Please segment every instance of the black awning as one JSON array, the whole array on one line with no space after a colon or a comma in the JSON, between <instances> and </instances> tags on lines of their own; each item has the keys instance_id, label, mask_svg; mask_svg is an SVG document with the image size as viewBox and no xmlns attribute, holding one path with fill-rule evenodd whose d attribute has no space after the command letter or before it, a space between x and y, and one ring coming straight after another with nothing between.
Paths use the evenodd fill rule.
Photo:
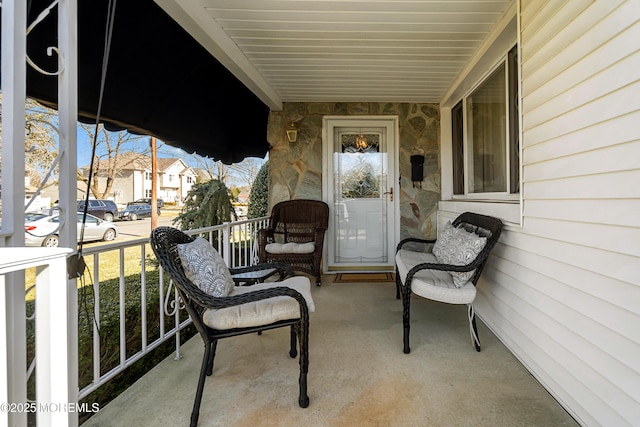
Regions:
<instances>
[{"instance_id":1,"label":"black awning","mask_svg":"<svg viewBox=\"0 0 640 427\"><path fill-rule=\"evenodd\" d=\"M248 156L264 157L270 147L266 139L269 108L249 90L151 0L122 0L117 3L101 116L108 130L126 129L134 133L152 135L171 145L228 163L237 162ZM106 0L78 1L78 92L79 120L93 122L97 111L108 4ZM53 12L29 34L27 41L29 57L42 68L54 71L56 59L46 56L47 47L57 45L57 16ZM27 77L27 92L29 96L55 108L57 104L57 78L42 75L28 66ZM50 0L30 0L28 18L29 24L50 4Z\"/></svg>"}]
</instances>

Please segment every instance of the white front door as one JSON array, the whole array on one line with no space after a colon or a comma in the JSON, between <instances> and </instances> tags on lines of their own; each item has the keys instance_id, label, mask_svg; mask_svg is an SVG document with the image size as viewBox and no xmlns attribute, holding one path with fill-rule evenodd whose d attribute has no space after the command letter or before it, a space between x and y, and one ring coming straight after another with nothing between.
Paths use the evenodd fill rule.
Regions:
<instances>
[{"instance_id":1,"label":"white front door","mask_svg":"<svg viewBox=\"0 0 640 427\"><path fill-rule=\"evenodd\" d=\"M397 200L397 156L395 147L397 138L397 118L393 116L361 117L340 117L326 116L323 125L326 169L323 178L326 200L330 207L330 218L327 236L327 254L325 266L327 271L362 271L393 270L397 228L396 220Z\"/></svg>"}]
</instances>

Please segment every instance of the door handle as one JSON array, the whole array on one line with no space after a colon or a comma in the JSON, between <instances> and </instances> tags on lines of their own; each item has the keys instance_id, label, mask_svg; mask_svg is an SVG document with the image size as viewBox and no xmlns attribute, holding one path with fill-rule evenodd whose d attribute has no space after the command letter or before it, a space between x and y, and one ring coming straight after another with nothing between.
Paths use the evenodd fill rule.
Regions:
<instances>
[{"instance_id":1,"label":"door handle","mask_svg":"<svg viewBox=\"0 0 640 427\"><path fill-rule=\"evenodd\" d=\"M383 194L389 194L390 199L389 199L392 203L393 199L393 187L391 187L388 192L384 192Z\"/></svg>"}]
</instances>

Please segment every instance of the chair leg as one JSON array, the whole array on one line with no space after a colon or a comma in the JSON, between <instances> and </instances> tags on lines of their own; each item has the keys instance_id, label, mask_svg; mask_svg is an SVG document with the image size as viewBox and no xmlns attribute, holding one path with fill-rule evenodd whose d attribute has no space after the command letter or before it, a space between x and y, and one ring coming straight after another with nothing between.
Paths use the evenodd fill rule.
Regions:
<instances>
[{"instance_id":1,"label":"chair leg","mask_svg":"<svg viewBox=\"0 0 640 427\"><path fill-rule=\"evenodd\" d=\"M289 354L291 358L295 358L297 355L297 335L295 330L295 326L291 326L290 337L290 350Z\"/></svg>"},{"instance_id":2,"label":"chair leg","mask_svg":"<svg viewBox=\"0 0 640 427\"><path fill-rule=\"evenodd\" d=\"M397 266L396 267L395 275L396 281L396 299L400 299L401 297L400 293L401 285L400 277L399 272Z\"/></svg>"},{"instance_id":3,"label":"chair leg","mask_svg":"<svg viewBox=\"0 0 640 427\"><path fill-rule=\"evenodd\" d=\"M411 292L409 287L406 284L407 288L402 292L403 312L403 342L404 346L403 350L406 355L410 353L409 341L410 323L410 300Z\"/></svg>"},{"instance_id":4,"label":"chair leg","mask_svg":"<svg viewBox=\"0 0 640 427\"><path fill-rule=\"evenodd\" d=\"M468 316L470 327L470 331L472 344L475 348L477 352L481 352L481 348L477 328L475 316L475 312L472 304L468 304Z\"/></svg>"},{"instance_id":5,"label":"chair leg","mask_svg":"<svg viewBox=\"0 0 640 427\"><path fill-rule=\"evenodd\" d=\"M209 356L207 364L207 370L206 374L207 376L211 376L212 374L214 361L216 350L217 344L217 340L213 340L210 344L211 350L210 348Z\"/></svg>"},{"instance_id":6,"label":"chair leg","mask_svg":"<svg viewBox=\"0 0 640 427\"><path fill-rule=\"evenodd\" d=\"M204 354L199 378L195 397L194 404L191 416L190 427L196 427L198 422L199 412L203 391L204 384L207 374L210 363L210 359L212 343L205 343L205 350Z\"/></svg>"},{"instance_id":7,"label":"chair leg","mask_svg":"<svg viewBox=\"0 0 640 427\"><path fill-rule=\"evenodd\" d=\"M300 359L299 361L300 365L299 388L299 406L306 409L309 405L309 398L307 392L307 376L309 359L308 356L308 340L309 324L302 319L300 323L298 336L300 351Z\"/></svg>"}]
</instances>

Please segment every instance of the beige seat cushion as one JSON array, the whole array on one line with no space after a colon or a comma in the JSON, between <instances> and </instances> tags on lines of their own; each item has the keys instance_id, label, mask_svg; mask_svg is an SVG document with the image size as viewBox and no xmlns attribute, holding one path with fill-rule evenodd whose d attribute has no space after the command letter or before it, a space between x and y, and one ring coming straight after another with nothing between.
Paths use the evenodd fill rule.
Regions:
<instances>
[{"instance_id":1,"label":"beige seat cushion","mask_svg":"<svg viewBox=\"0 0 640 427\"><path fill-rule=\"evenodd\" d=\"M221 309L210 309L205 311L203 315L203 322L208 326L214 329L221 330L267 325L279 321L300 318L300 308L298 302L293 298L286 296L281 296ZM310 289L310 282L308 278L300 276L290 278L280 282L270 282L257 284L250 286L238 286L233 289L229 296L238 295L263 289L285 286L300 292L306 301L309 312L313 312L315 308Z\"/></svg>"},{"instance_id":2,"label":"beige seat cushion","mask_svg":"<svg viewBox=\"0 0 640 427\"><path fill-rule=\"evenodd\" d=\"M458 288L454 283L453 277L447 271L431 270L420 270L413 278L411 285L411 291L419 296L438 301L454 304L468 304L474 301L476 294L476 288L469 280ZM430 263L439 264L436 258L432 253L422 252L417 252L401 249L396 253L396 263L402 283L404 284L408 273L414 266L424 263Z\"/></svg>"}]
</instances>

